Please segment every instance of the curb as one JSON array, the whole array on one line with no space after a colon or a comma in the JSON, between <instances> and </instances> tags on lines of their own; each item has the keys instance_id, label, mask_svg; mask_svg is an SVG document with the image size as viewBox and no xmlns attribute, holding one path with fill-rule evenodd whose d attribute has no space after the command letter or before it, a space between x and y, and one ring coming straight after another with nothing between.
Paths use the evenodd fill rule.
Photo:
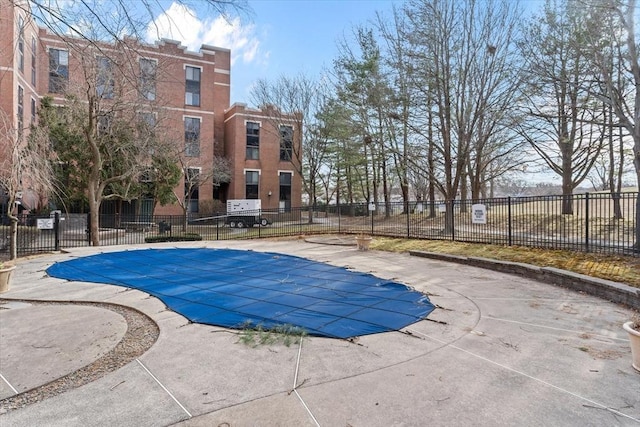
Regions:
<instances>
[{"instance_id":1,"label":"curb","mask_svg":"<svg viewBox=\"0 0 640 427\"><path fill-rule=\"evenodd\" d=\"M411 256L440 260L473 266L509 274L513 274L550 284L567 288L592 295L606 300L624 305L636 310L640 310L640 289L616 282L567 271L551 267L540 267L528 264L475 257L470 257L422 251L408 251Z\"/></svg>"}]
</instances>

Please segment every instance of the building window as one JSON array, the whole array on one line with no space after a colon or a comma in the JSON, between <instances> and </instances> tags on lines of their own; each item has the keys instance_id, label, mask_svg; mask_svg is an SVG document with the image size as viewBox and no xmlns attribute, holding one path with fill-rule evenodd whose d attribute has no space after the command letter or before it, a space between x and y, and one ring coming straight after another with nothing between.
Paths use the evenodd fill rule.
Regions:
<instances>
[{"instance_id":1,"label":"building window","mask_svg":"<svg viewBox=\"0 0 640 427\"><path fill-rule=\"evenodd\" d=\"M24 125L24 89L20 86L18 86L18 104L17 113L18 137L21 138L23 133Z\"/></svg>"},{"instance_id":2,"label":"building window","mask_svg":"<svg viewBox=\"0 0 640 427\"><path fill-rule=\"evenodd\" d=\"M156 136L156 115L152 112L139 112L138 117L137 126L139 143L141 147L146 146L148 154L152 157L155 153L156 144L154 143Z\"/></svg>"},{"instance_id":3,"label":"building window","mask_svg":"<svg viewBox=\"0 0 640 427\"><path fill-rule=\"evenodd\" d=\"M56 49L50 49L49 54L49 93L66 93L69 77L68 62L68 51Z\"/></svg>"},{"instance_id":4,"label":"building window","mask_svg":"<svg viewBox=\"0 0 640 427\"><path fill-rule=\"evenodd\" d=\"M192 106L200 106L200 92L201 70L200 68L187 66L185 67L186 81L186 85L185 104Z\"/></svg>"},{"instance_id":5,"label":"building window","mask_svg":"<svg viewBox=\"0 0 640 427\"><path fill-rule=\"evenodd\" d=\"M200 168L196 168L190 167L185 170L185 198L188 202L187 208L189 213L198 212L199 208L199 188L200 172Z\"/></svg>"},{"instance_id":6,"label":"building window","mask_svg":"<svg viewBox=\"0 0 640 427\"><path fill-rule=\"evenodd\" d=\"M144 135L153 137L155 132L156 122L156 115L152 112L138 112L139 123L138 124L140 132L146 134Z\"/></svg>"},{"instance_id":7,"label":"building window","mask_svg":"<svg viewBox=\"0 0 640 427\"><path fill-rule=\"evenodd\" d=\"M115 83L113 73L113 63L108 57L97 57L96 74L96 91L98 96L103 98L110 99L114 98L114 93Z\"/></svg>"},{"instance_id":8,"label":"building window","mask_svg":"<svg viewBox=\"0 0 640 427\"><path fill-rule=\"evenodd\" d=\"M291 200L292 177L293 173L289 172L280 172L279 177L279 205L280 211L289 212L291 209Z\"/></svg>"},{"instance_id":9,"label":"building window","mask_svg":"<svg viewBox=\"0 0 640 427\"><path fill-rule=\"evenodd\" d=\"M33 98L31 98L31 125L35 125L36 123L36 100Z\"/></svg>"},{"instance_id":10,"label":"building window","mask_svg":"<svg viewBox=\"0 0 640 427\"><path fill-rule=\"evenodd\" d=\"M185 127L185 155L191 157L198 157L200 154L200 127L201 123L199 118L193 118L187 117L184 119Z\"/></svg>"},{"instance_id":11,"label":"building window","mask_svg":"<svg viewBox=\"0 0 640 427\"><path fill-rule=\"evenodd\" d=\"M293 157L293 128L290 126L280 126L280 161L291 161Z\"/></svg>"},{"instance_id":12,"label":"building window","mask_svg":"<svg viewBox=\"0 0 640 427\"><path fill-rule=\"evenodd\" d=\"M259 138L260 124L255 122L246 122L246 159L253 160L259 160Z\"/></svg>"},{"instance_id":13,"label":"building window","mask_svg":"<svg viewBox=\"0 0 640 427\"><path fill-rule=\"evenodd\" d=\"M100 112L97 117L97 125L98 135L102 136L106 136L112 134L113 119L113 115L109 112L103 113L105 112Z\"/></svg>"},{"instance_id":14,"label":"building window","mask_svg":"<svg viewBox=\"0 0 640 427\"><path fill-rule=\"evenodd\" d=\"M18 20L18 67L19 71L24 72L24 19L21 15Z\"/></svg>"},{"instance_id":15,"label":"building window","mask_svg":"<svg viewBox=\"0 0 640 427\"><path fill-rule=\"evenodd\" d=\"M152 101L156 100L156 79L157 65L156 61L151 59L141 58L140 61L140 91L142 98Z\"/></svg>"},{"instance_id":16,"label":"building window","mask_svg":"<svg viewBox=\"0 0 640 427\"><path fill-rule=\"evenodd\" d=\"M37 52L37 45L36 38L32 36L31 47L31 81L32 85L36 86L36 66L37 62L36 58Z\"/></svg>"},{"instance_id":17,"label":"building window","mask_svg":"<svg viewBox=\"0 0 640 427\"><path fill-rule=\"evenodd\" d=\"M245 171L245 199L259 199L259 171Z\"/></svg>"},{"instance_id":18,"label":"building window","mask_svg":"<svg viewBox=\"0 0 640 427\"><path fill-rule=\"evenodd\" d=\"M139 182L144 183L151 183L155 181L155 174L153 168L152 168L146 167L148 168L143 169L139 176Z\"/></svg>"}]
</instances>

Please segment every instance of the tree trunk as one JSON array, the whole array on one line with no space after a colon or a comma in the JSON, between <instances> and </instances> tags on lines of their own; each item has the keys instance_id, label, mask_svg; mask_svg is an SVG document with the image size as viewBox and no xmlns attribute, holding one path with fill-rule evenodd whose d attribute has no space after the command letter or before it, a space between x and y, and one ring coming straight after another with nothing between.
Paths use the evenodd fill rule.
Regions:
<instances>
[{"instance_id":1,"label":"tree trunk","mask_svg":"<svg viewBox=\"0 0 640 427\"><path fill-rule=\"evenodd\" d=\"M187 199L183 208L183 210L182 232L185 233L187 232L188 220L188 208L190 201L191 200Z\"/></svg>"},{"instance_id":2,"label":"tree trunk","mask_svg":"<svg viewBox=\"0 0 640 427\"><path fill-rule=\"evenodd\" d=\"M433 130L433 113L429 109L428 116L428 151L427 155L428 167L428 188L429 210L429 218L436 218L435 195L435 162L434 153Z\"/></svg>"},{"instance_id":3,"label":"tree trunk","mask_svg":"<svg viewBox=\"0 0 640 427\"><path fill-rule=\"evenodd\" d=\"M308 224L312 224L313 222L314 204L309 204L308 209Z\"/></svg>"},{"instance_id":4,"label":"tree trunk","mask_svg":"<svg viewBox=\"0 0 640 427\"><path fill-rule=\"evenodd\" d=\"M454 200L447 200L445 203L446 207L445 212L445 228L444 233L448 235L453 234L454 226Z\"/></svg>"},{"instance_id":5,"label":"tree trunk","mask_svg":"<svg viewBox=\"0 0 640 427\"><path fill-rule=\"evenodd\" d=\"M562 148L562 161L563 165L562 172L562 214L573 215L573 202L572 194L573 190L572 169L571 162L572 158L571 149L568 143L564 142Z\"/></svg>"},{"instance_id":6,"label":"tree trunk","mask_svg":"<svg viewBox=\"0 0 640 427\"><path fill-rule=\"evenodd\" d=\"M92 246L100 246L99 225L99 213L100 205L94 183L90 182L88 186L89 205L90 219L90 237Z\"/></svg>"},{"instance_id":7,"label":"tree trunk","mask_svg":"<svg viewBox=\"0 0 640 427\"><path fill-rule=\"evenodd\" d=\"M461 177L460 194L460 198L461 202L460 207L460 212L463 213L467 213L468 211L466 202L468 198L468 187L467 174L463 173Z\"/></svg>"}]
</instances>

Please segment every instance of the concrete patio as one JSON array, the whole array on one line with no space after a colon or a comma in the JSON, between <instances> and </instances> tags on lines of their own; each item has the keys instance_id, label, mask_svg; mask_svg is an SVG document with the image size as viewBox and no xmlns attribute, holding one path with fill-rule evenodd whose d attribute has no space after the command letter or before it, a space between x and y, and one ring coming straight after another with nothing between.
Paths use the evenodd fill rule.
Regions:
<instances>
[{"instance_id":1,"label":"concrete patio","mask_svg":"<svg viewBox=\"0 0 640 427\"><path fill-rule=\"evenodd\" d=\"M103 302L133 307L153 319L161 330L157 342L140 357L84 386L0 415L0 426L118 425L123 426L383 426L528 425L623 426L640 424L640 373L632 369L629 342L621 326L632 314L629 309L592 296L513 275L441 261L377 251L361 252L354 247L308 243L300 239L182 243L180 247L228 248L276 252L304 257L399 281L429 295L438 308L426 319L397 332L365 336L350 341L311 337L288 347L281 344L249 346L240 342L241 331L191 323L143 292L116 286L67 281L47 277L45 270L52 263L95 253L128 250L130 246L86 248L19 261L10 291L1 295L0 320L0 399L40 386L84 366L112 349L127 331L126 319L108 308L77 305L73 301ZM38 305L24 300L59 301L64 304Z\"/></svg>"}]
</instances>

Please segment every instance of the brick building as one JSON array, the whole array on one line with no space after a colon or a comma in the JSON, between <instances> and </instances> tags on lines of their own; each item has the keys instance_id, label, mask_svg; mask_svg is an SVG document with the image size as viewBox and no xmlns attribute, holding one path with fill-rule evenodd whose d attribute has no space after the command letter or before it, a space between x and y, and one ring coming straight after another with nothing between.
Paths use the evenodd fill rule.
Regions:
<instances>
[{"instance_id":1,"label":"brick building","mask_svg":"<svg viewBox=\"0 0 640 427\"><path fill-rule=\"evenodd\" d=\"M277 209L282 212L300 206L301 194L301 179L299 175L299 165L294 152L294 144L300 145L300 132L295 129L297 121L293 116L284 115L274 108L250 109L244 104L236 103L225 111L225 152L232 164L232 179L228 186L227 194L230 199L261 198L262 209Z\"/></svg>"},{"instance_id":2,"label":"brick building","mask_svg":"<svg viewBox=\"0 0 640 427\"><path fill-rule=\"evenodd\" d=\"M39 29L29 17L19 13L17 9L6 0L0 0L0 123L2 127L0 137L12 139L24 137L30 125L36 122L37 110L40 97L37 87L40 55L39 39ZM38 195L31 191L29 187L25 187L23 191L23 199L28 205L37 203ZM10 155L5 152L0 155ZM18 32L19 27L22 31Z\"/></svg>"},{"instance_id":3,"label":"brick building","mask_svg":"<svg viewBox=\"0 0 640 427\"><path fill-rule=\"evenodd\" d=\"M230 105L230 50L204 45L196 52L189 51L176 41L164 40L151 45L130 40L118 44L90 43L80 39L63 39L37 26L24 10L14 6L7 0L0 0L0 106L8 117L14 117L14 127L25 133L31 123L36 123L40 100L45 96L52 97L54 104L65 104L67 95L95 93L97 108L113 111L120 115L143 114L179 154L181 167L187 175L199 174L212 168L216 156L229 158L231 180L214 185L213 178L190 190L189 211L203 215L219 210L228 198L261 198L263 208L288 208L301 205L301 179L290 155L292 144L300 144L300 135L284 114L277 121L266 111L248 109L242 104ZM125 213L151 214L153 200L140 199L116 205ZM155 214L179 214L183 211L178 204L155 207ZM189 190L184 177L173 193L181 197ZM115 207L114 202L106 202L105 206Z\"/></svg>"}]
</instances>

